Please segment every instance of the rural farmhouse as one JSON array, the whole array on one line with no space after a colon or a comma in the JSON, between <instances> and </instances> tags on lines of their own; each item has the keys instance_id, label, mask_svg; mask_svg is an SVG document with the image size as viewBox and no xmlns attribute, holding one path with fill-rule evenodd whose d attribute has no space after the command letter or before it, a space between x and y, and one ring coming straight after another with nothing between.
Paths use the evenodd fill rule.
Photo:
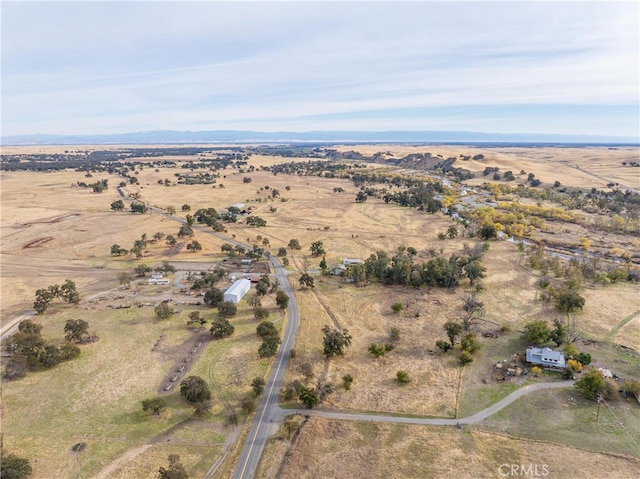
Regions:
<instances>
[{"instance_id":1,"label":"rural farmhouse","mask_svg":"<svg viewBox=\"0 0 640 479\"><path fill-rule=\"evenodd\" d=\"M531 364L554 368L563 369L565 368L565 360L564 355L560 352L552 350L546 347L542 348L529 347L526 351L526 361Z\"/></svg>"}]
</instances>

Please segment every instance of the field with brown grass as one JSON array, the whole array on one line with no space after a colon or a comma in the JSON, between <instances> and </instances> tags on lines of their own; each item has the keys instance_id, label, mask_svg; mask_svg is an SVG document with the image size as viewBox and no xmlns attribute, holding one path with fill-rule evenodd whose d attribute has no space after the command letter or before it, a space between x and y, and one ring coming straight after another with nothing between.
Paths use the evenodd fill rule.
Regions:
<instances>
[{"instance_id":1,"label":"field with brown grass","mask_svg":"<svg viewBox=\"0 0 640 479\"><path fill-rule=\"evenodd\" d=\"M451 477L452 471L460 478L497 478L506 471L511 473L510 465L537 466L537 474L541 477L546 469L548 477L569 478L600 478L605 470L608 477L635 478L640 463L638 459L600 453L562 445L515 438L511 436L476 430L381 424L362 422L331 421L319 418L310 418L301 428L300 433L283 464L279 478L302 478L323 477L346 478L361 477L390 478L425 477L442 478Z\"/></svg>"},{"instance_id":2,"label":"field with brown grass","mask_svg":"<svg viewBox=\"0 0 640 479\"><path fill-rule=\"evenodd\" d=\"M82 357L49 370L29 373L25 379L2 383L2 416L4 448L32 460L35 477L114 477L154 477L169 453L178 453L191 475L202 477L240 431L228 426L224 400L237 411L242 425L241 399L249 392L251 379L267 375L270 361L257 359L256 323L246 300L232 321L237 330L231 338L209 344L190 369L216 387L211 416L197 420L177 392L168 393L169 409L161 418L149 418L141 412L140 400L156 395L163 380L179 359L180 346L195 334L185 324L189 311L199 309L208 320L215 314L205 306L175 305L179 313L170 320L156 322L151 308L110 309L115 303L104 296L127 295L129 302L153 302L169 296L178 302L177 289L134 284L131 291L122 291L117 275L142 263L153 266L164 260L199 267L220 262L223 240L195 227L195 237L203 246L202 252L174 251L162 241L148 245L141 258L110 256L111 244L130 249L137 238L159 232L176 235L185 215L181 205L224 211L230 204L243 203L268 222L265 228L251 228L242 223L230 223L224 236L252 245L267 242L272 253L297 238L303 249L288 252L290 279L297 290L299 273L307 266L317 282L315 289L296 291L301 320L295 350L285 381L301 378L301 365L310 363L316 380L332 383L335 391L320 406L329 410L443 417L469 415L505 396L522 383L497 384L490 381L493 363L525 348L519 333L528 321L567 319L538 298L536 283L541 274L527 266L527 254L508 242L492 241L483 262L487 269L480 297L487 313L473 325L477 332L498 332L498 338L483 338L474 362L462 370L455 354L441 354L434 343L445 338L443 323L462 318L462 295L472 289L466 280L455 290L391 287L375 283L356 286L338 277L319 275L320 257L310 257L309 245L323 240L328 265L339 264L343 258L365 258L381 249L392 255L400 246L416 248L420 262L428 259L430 249L448 257L480 242L474 238L437 239L454 222L442 213L431 215L371 198L362 204L353 201L359 189L346 179L277 174L259 168L296 160L255 154L248 161L256 170L223 169L214 185L177 185L174 175L189 158L171 156L179 168L137 167L138 184L123 187L124 194L139 194L142 201L160 210L177 209L175 217L154 211L143 215L111 211L110 203L119 198L116 188L122 177L94 171L90 180L81 172L1 172L0 293L3 326L32 311L35 290L72 278L83 298L77 309L57 302L43 315L35 318L47 338L62 343L64 321L84 317L101 340L82 347ZM353 423L314 418L306 421L292 445L277 439L269 446L259 474L265 477L361 477L445 477L454 469L459 477L498 477L497 468L504 463L548 465L552 477L600 476L613 471L616 477L632 477L639 466L637 459L617 456L615 452L640 457L609 423L585 425L593 405L586 402L567 406L563 391L524 398L495 417L484 430ZM484 154L484 159L455 163L479 174L468 184L480 184L485 166L535 173L543 182L586 188L606 188L610 181L639 190L637 170L621 163L637 159L637 149L577 148L485 148L446 146L369 145L336 147L342 151L357 150L367 155L386 150L396 157L420 151L449 156ZM594 365L611 368L623 376L636 376L640 362L640 294L636 283L588 286L580 292L587 299L584 310L569 317L579 335L578 348L594 355ZM541 401L550 400L577 434L545 434L543 426L528 434L524 417L549 416ZM344 357L324 362L321 329L325 324L348 329L354 340ZM375 360L367 351L371 343L385 342L391 328L398 328L401 338L394 350ZM638 405L613 401L610 407L639 435ZM77 186L78 181L109 179L109 190L99 194ZM30 150L3 147L3 153L69 149L61 147L35 147ZM567 240L591 233L560 225ZM397 370L407 370L412 382L401 387L395 379ZM350 392L341 388L341 377L349 373L355 378ZM234 449L219 471L223 476L233 469ZM279 318L272 295L263 300L277 322ZM87 451L75 454L69 448L78 441L88 442ZM580 431L596 438L587 444L580 444ZM399 301L404 309L396 315L390 306ZM368 165L381 171L394 171L390 166ZM619 237L632 249L635 238ZM280 191L280 198L270 198L272 189ZM161 336L161 348L153 348Z\"/></svg>"}]
</instances>

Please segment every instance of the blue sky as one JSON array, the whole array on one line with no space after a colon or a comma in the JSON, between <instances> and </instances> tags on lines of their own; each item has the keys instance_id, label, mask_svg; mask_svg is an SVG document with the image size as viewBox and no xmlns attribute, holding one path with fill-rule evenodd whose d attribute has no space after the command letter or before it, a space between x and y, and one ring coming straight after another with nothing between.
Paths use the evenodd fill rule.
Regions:
<instances>
[{"instance_id":1,"label":"blue sky","mask_svg":"<svg viewBox=\"0 0 640 479\"><path fill-rule=\"evenodd\" d=\"M640 136L640 8L638 2L460 2L307 2L146 2L51 2L2 2L2 135L35 134L95 134L164 129L191 130L244 129L263 131L356 130L443 130Z\"/></svg>"}]
</instances>

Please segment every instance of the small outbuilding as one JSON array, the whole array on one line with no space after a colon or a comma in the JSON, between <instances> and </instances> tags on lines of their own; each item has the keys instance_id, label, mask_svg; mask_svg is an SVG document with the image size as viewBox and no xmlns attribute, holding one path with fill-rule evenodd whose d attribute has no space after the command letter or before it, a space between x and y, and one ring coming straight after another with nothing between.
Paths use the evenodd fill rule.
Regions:
<instances>
[{"instance_id":1,"label":"small outbuilding","mask_svg":"<svg viewBox=\"0 0 640 479\"><path fill-rule=\"evenodd\" d=\"M605 379L612 379L613 377L611 370L602 368L598 368L598 370L602 375Z\"/></svg>"},{"instance_id":2,"label":"small outbuilding","mask_svg":"<svg viewBox=\"0 0 640 479\"><path fill-rule=\"evenodd\" d=\"M546 347L542 348L530 347L526 351L526 361L529 363L546 367L564 369L566 365L564 356L561 352L552 350Z\"/></svg>"},{"instance_id":3,"label":"small outbuilding","mask_svg":"<svg viewBox=\"0 0 640 479\"><path fill-rule=\"evenodd\" d=\"M356 264L360 264L362 262L360 259L354 258L346 258L342 260L342 264L345 266Z\"/></svg>"},{"instance_id":4,"label":"small outbuilding","mask_svg":"<svg viewBox=\"0 0 640 479\"><path fill-rule=\"evenodd\" d=\"M236 281L225 291L224 296L224 301L228 301L233 303L238 304L245 294L249 291L251 286L251 282L247 279L241 279Z\"/></svg>"}]
</instances>

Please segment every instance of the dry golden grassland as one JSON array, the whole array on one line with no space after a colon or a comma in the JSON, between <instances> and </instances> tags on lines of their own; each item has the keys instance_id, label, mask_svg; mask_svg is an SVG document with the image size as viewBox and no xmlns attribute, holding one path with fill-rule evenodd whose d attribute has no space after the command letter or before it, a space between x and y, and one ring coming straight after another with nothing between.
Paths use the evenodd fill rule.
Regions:
<instances>
[{"instance_id":1,"label":"dry golden grassland","mask_svg":"<svg viewBox=\"0 0 640 479\"><path fill-rule=\"evenodd\" d=\"M361 422L332 421L320 418L310 418L304 426L283 464L278 478L311 478L318 477L351 478L355 477L394 478L422 477L445 478L453 476L463 478L500 478L499 467L504 464L538 465L538 474L542 475L546 464L549 477L568 478L600 478L605 470L607 476L625 479L636 478L640 462L636 459L595 452L567 446L514 438L510 436L470 429L463 429L381 424Z\"/></svg>"},{"instance_id":2,"label":"dry golden grassland","mask_svg":"<svg viewBox=\"0 0 640 479\"><path fill-rule=\"evenodd\" d=\"M190 473L201 477L218 458L229 435L221 394L236 410L253 377L267 375L269 362L257 359L258 338L248 305L243 301L233 338L210 344L191 370L217 386L211 418L191 422L191 410L173 391L168 412L161 419L148 419L141 411L140 400L153 396L174 363L179 346L192 334L184 325L190 308L179 307L179 316L164 322L154 322L152 308L110 310L90 297L118 287L117 273L141 263L153 265L163 260L198 263L219 261L222 241L196 228L195 238L203 245L203 252L191 253L184 249L173 257L164 242L150 245L140 261L108 255L112 243L128 249L145 233L149 239L156 232L176 235L181 223L153 212L142 215L110 211L120 177L95 172L90 181L109 178L109 189L100 195L71 185L87 179L78 171L48 173L0 172L1 200L0 304L3 323L32 309L35 289L73 279L84 300L78 310L58 303L37 321L44 325L47 338L62 338L65 319L83 317L100 336L99 342L84 346L81 358L47 371L28 374L24 380L3 383L2 406L4 445L13 452L37 461L33 477L85 477L102 472L102 477L153 477L170 452L179 454ZM469 288L465 283L456 293L386 287L376 284L359 287L315 273L316 289L297 293L301 322L295 346L297 354L284 381L299 378L300 363L311 361L315 375L335 384L336 390L323 404L328 408L451 417L457 409L460 368L454 355L433 354L436 339L445 339L442 323L462 317L461 293ZM379 249L391 253L399 246L414 246L423 261L429 248L448 255L478 241L463 238L441 241L436 236L451 224L450 218L389 205L374 199L358 205L354 200L357 189L347 180L279 175L226 168L215 185L174 185L179 168L145 168L137 174L139 185L125 187L128 193L140 193L142 201L165 210L172 205L183 220L182 204L190 204L191 211L214 206L220 213L230 204L243 203L268 222L266 228L250 228L243 224L228 224L227 236L253 245L267 237L272 254L295 237L303 250L288 252L293 286L307 261L313 271L322 258L307 258L311 242L323 240L329 266L349 257L364 259ZM312 419L304 426L282 471L284 477L332 476L360 477L359 472L382 471L380 477L444 477L446 471L461 470L460 477L487 476L511 456L526 462L549 458L554 476L568 477L580 463L595 471L615 471L625 478L637 463L606 455L475 431L348 423ZM515 245L493 241L484 261L488 271L481 297L487 313L477 328L494 331L504 324L514 329L513 338L494 348L487 343L463 376L463 396L487 386L478 381L494 359L518 345L518 332L528 320L559 318L552 308L536 299L537 272L530 270ZM487 166L532 172L545 181L558 180L567 185L603 187L600 177L626 184L634 180L619 163L633 157L633 151L597 149L486 149L446 146L341 146L368 154L390 150L397 157L416 151L451 156L483 152L486 160L459 162L461 166L480 172ZM587 301L584 311L574 317L583 338L614 341L640 350L640 296L636 285L622 284L583 290ZM333 322L331 315L354 336L345 357L331 360L325 372L320 328ZM392 326L399 328L401 338L395 350L376 360L366 350L372 342L383 342ZM290 162L291 158L252 156L248 164L256 166ZM394 379L397 369L407 370L413 382L401 388ZM356 378L351 391L345 392L339 385L346 372ZM88 443L87 453L71 453L69 448L81 439ZM163 350L150 352L160 335L165 335ZM509 392L504 389L481 400L489 403ZM602 344L600 354L612 360L617 356ZM394 301L406 306L398 316L391 312ZM153 295L156 289L139 286L141 296ZM268 199L272 188L279 189L281 199ZM275 310L272 297L262 303ZM214 314L201 306L208 320ZM269 471L276 471L279 465L267 464ZM157 184L170 178L171 186Z\"/></svg>"},{"instance_id":3,"label":"dry golden grassland","mask_svg":"<svg viewBox=\"0 0 640 479\"><path fill-rule=\"evenodd\" d=\"M349 146L342 146L335 148L341 151L357 150L364 155L372 155L380 151L393 153L389 158L399 158L409 154L430 152L433 156L440 155L445 158L463 155L473 156L482 153L485 159L464 161L460 159L455 165L478 173L477 178L469 181L471 184L490 181L490 177L483 177L481 173L488 166L499 167L501 172L511 170L518 179L521 170L534 174L545 183L552 184L557 180L565 186L606 189L608 182L619 183L629 188L640 190L640 180L637 168L622 165L623 162L638 161L638 147L622 147L611 149L604 147L565 147L561 148L539 147L493 147L489 148L460 146L434 145L425 146L393 145L358 145L357 147ZM521 177L526 179L526 174Z\"/></svg>"},{"instance_id":4,"label":"dry golden grassland","mask_svg":"<svg viewBox=\"0 0 640 479\"><path fill-rule=\"evenodd\" d=\"M354 340L344 357L330 361L325 380L336 385L336 392L328 397L324 404L328 407L343 410L383 412L453 417L455 410L456 392L460 371L450 357L432 353L436 340L441 338L441 327L454 313L455 304L447 302L447 292L435 292L418 297L400 289L388 288L377 285L361 288L350 285L336 285L336 280L327 280L315 293L310 291L300 294L298 302L301 310L301 324L295 347L296 356L288 378L293 379L300 364L309 361L314 367L316 378L323 374L322 336L321 329L324 325L334 326L323 308L323 304L328 306L341 327L347 328ZM368 353L370 343L385 343L393 326L399 329L401 338L395 349L377 360ZM412 380L407 386L399 386L395 379L397 370L407 370ZM342 390L342 378L347 373L356 378L350 391ZM390 305L397 301L408 304L409 308L395 316Z\"/></svg>"}]
</instances>

